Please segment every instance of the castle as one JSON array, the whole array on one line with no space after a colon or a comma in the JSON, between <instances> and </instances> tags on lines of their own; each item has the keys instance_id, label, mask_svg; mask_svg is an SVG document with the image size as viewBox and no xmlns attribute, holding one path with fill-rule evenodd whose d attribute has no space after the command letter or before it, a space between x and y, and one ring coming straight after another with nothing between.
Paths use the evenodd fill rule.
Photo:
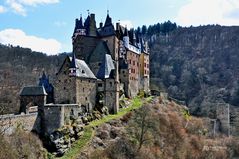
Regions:
<instances>
[{"instance_id":1,"label":"castle","mask_svg":"<svg viewBox=\"0 0 239 159\"><path fill-rule=\"evenodd\" d=\"M129 31L118 23L116 23L116 29L114 26L108 12L104 25L101 21L98 28L96 27L95 14L90 14L83 23L82 17L76 19L74 32L72 37L73 51L72 57L67 57L61 67L57 75L57 79L55 85L55 103L75 103L80 106L84 106L87 110L91 111L94 106L99 102L99 95L102 99L103 105L107 106L110 113L117 113L119 106L119 96L123 94L127 97L135 97L139 91L149 92L149 56L147 44L140 35L136 35L133 30Z\"/></svg>"},{"instance_id":2,"label":"castle","mask_svg":"<svg viewBox=\"0 0 239 159\"><path fill-rule=\"evenodd\" d=\"M133 29L129 30L125 27L121 25L117 22L115 27L108 12L104 25L101 21L98 28L96 27L95 14L89 14L84 23L82 17L76 19L74 32L72 37L73 51L71 56L67 56L56 75L53 85L49 83L49 78L43 73L38 86L23 87L20 97L20 113L24 112L26 114L33 112L38 112L34 130L41 133L45 133L49 134L64 125L72 116L81 117L92 112L94 109L98 110L106 106L109 112L113 114L117 113L119 109L119 97L124 96L130 98L134 97L140 92L149 92L149 59L148 46L140 34L136 34Z\"/></svg>"}]
</instances>

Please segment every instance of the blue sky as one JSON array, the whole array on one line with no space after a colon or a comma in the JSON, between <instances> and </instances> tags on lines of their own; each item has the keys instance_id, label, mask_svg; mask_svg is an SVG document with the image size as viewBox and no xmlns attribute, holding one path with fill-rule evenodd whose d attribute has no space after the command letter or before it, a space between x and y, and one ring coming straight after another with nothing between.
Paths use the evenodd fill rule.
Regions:
<instances>
[{"instance_id":1,"label":"blue sky","mask_svg":"<svg viewBox=\"0 0 239 159\"><path fill-rule=\"evenodd\" d=\"M124 25L137 27L138 26L153 24L170 20L182 26L194 26L210 24L233 25L239 25L239 0L141 0L143 1L135 0L0 0L0 43L18 45L31 48L32 50L44 52L48 54L55 54L59 52L69 52L72 50L71 41L71 37L74 27L75 18L80 17L81 13L84 18L87 16L87 11L89 8L90 13L95 13L96 15L97 24L102 21L104 22L108 9L115 24L119 19Z\"/></svg>"}]
</instances>

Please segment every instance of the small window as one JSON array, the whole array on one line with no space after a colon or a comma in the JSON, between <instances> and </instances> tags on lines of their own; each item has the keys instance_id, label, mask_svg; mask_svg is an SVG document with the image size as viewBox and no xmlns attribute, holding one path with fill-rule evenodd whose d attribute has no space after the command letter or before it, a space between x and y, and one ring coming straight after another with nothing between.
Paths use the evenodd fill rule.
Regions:
<instances>
[{"instance_id":1,"label":"small window","mask_svg":"<svg viewBox=\"0 0 239 159\"><path fill-rule=\"evenodd\" d=\"M84 92L85 89L83 87L82 91Z\"/></svg>"},{"instance_id":2,"label":"small window","mask_svg":"<svg viewBox=\"0 0 239 159\"><path fill-rule=\"evenodd\" d=\"M62 88L65 90L66 90L66 87Z\"/></svg>"},{"instance_id":3,"label":"small window","mask_svg":"<svg viewBox=\"0 0 239 159\"><path fill-rule=\"evenodd\" d=\"M88 100L86 96L85 98L86 102Z\"/></svg>"},{"instance_id":4,"label":"small window","mask_svg":"<svg viewBox=\"0 0 239 159\"><path fill-rule=\"evenodd\" d=\"M112 86L112 82L110 82L110 86Z\"/></svg>"},{"instance_id":5,"label":"small window","mask_svg":"<svg viewBox=\"0 0 239 159\"><path fill-rule=\"evenodd\" d=\"M83 75L85 72L83 69L82 71Z\"/></svg>"},{"instance_id":6,"label":"small window","mask_svg":"<svg viewBox=\"0 0 239 159\"><path fill-rule=\"evenodd\" d=\"M102 87L103 86L102 83L98 83L98 87Z\"/></svg>"},{"instance_id":7,"label":"small window","mask_svg":"<svg viewBox=\"0 0 239 159\"><path fill-rule=\"evenodd\" d=\"M98 66L101 66L101 62L100 63L99 61Z\"/></svg>"}]
</instances>

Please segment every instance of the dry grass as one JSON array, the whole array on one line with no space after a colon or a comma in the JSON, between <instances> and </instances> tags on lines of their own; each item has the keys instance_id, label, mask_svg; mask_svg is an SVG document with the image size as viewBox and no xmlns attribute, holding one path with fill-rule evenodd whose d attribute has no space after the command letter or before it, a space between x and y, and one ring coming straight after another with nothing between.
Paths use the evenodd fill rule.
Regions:
<instances>
[{"instance_id":1,"label":"dry grass","mask_svg":"<svg viewBox=\"0 0 239 159\"><path fill-rule=\"evenodd\" d=\"M230 158L234 155L239 153L239 142L234 138L229 138L225 136L219 136L212 138L208 135L208 130L207 125L202 118L190 117L187 127L185 127L187 120L182 112L185 108L173 102L166 101L165 99L159 98L157 103L151 104L151 108L150 115L154 120L155 129L151 133L154 138L151 141L144 144L140 151L135 151L136 144L130 140L130 134L127 134L127 138L122 139L123 143L126 143L131 146L125 145L124 150L118 148L123 145L120 141L116 143L112 146L103 151L96 152L102 154L106 158L129 158L129 155L131 158L144 159L142 158L153 159L161 158L164 159L176 159L174 158L183 159L226 159ZM129 114L124 117L127 121L132 122L131 119L134 114ZM126 153L130 151L131 156ZM114 155L111 154L114 152Z\"/></svg>"}]
</instances>

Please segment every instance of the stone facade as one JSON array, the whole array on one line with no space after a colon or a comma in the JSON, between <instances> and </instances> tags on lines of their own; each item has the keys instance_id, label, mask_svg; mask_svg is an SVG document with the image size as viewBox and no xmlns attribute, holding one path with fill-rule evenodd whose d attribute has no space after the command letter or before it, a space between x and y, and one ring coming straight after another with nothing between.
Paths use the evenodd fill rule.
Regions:
<instances>
[{"instance_id":1,"label":"stone facade","mask_svg":"<svg viewBox=\"0 0 239 159\"><path fill-rule=\"evenodd\" d=\"M81 80L80 78L76 80L76 103L81 106L85 106L89 111L90 112L92 112L94 105L95 107L96 95L96 80L94 79L86 79L82 78Z\"/></svg>"},{"instance_id":2,"label":"stone facade","mask_svg":"<svg viewBox=\"0 0 239 159\"><path fill-rule=\"evenodd\" d=\"M21 96L20 101L20 113L23 112L27 114L29 113L29 109L34 106L43 107L46 103L46 96Z\"/></svg>"},{"instance_id":3,"label":"stone facade","mask_svg":"<svg viewBox=\"0 0 239 159\"><path fill-rule=\"evenodd\" d=\"M69 125L71 123L69 123L71 119L69 118L73 117L77 117L81 115L80 113L84 112L84 110L80 109L80 107L78 105L74 104L49 104L44 106L44 112L45 132L46 134L50 134L59 128L60 128L65 125Z\"/></svg>"},{"instance_id":4,"label":"stone facade","mask_svg":"<svg viewBox=\"0 0 239 159\"><path fill-rule=\"evenodd\" d=\"M11 135L17 128L21 128L26 131L33 131L40 132L40 119L38 117L37 113L31 113L33 114L15 115L6 115L0 116L1 131L5 130L5 134Z\"/></svg>"},{"instance_id":5,"label":"stone facade","mask_svg":"<svg viewBox=\"0 0 239 159\"><path fill-rule=\"evenodd\" d=\"M68 58L66 58L60 70L57 74L55 82L55 102L61 104L77 103L76 102L76 78L69 78L69 71L70 59Z\"/></svg>"}]
</instances>

